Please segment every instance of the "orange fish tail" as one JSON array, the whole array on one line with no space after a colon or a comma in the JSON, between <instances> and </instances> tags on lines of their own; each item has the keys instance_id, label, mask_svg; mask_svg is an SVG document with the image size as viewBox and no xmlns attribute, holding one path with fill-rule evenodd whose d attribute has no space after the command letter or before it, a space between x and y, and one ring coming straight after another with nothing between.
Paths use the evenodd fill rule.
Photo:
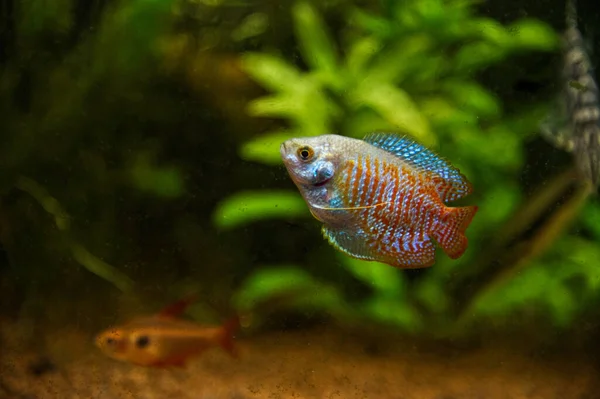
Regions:
<instances>
[{"instance_id":1,"label":"orange fish tail","mask_svg":"<svg viewBox=\"0 0 600 399\"><path fill-rule=\"evenodd\" d=\"M225 323L222 327L221 332L219 339L219 343L222 348L229 353L232 357L237 358L239 355L238 350L234 342L234 336L235 332L239 330L240 326L240 316L236 315Z\"/></svg>"},{"instance_id":2,"label":"orange fish tail","mask_svg":"<svg viewBox=\"0 0 600 399\"><path fill-rule=\"evenodd\" d=\"M442 248L445 253L452 259L456 259L462 256L466 250L468 245L468 241L465 233L478 209L478 206L468 206L455 208L445 207L439 220L434 227L432 235L435 240Z\"/></svg>"}]
</instances>

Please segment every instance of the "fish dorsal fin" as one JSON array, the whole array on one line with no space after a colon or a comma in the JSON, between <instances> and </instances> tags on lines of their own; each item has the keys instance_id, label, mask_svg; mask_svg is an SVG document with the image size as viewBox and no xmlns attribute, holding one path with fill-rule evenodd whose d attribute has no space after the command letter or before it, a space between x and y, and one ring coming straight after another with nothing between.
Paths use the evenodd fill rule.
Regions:
<instances>
[{"instance_id":1,"label":"fish dorsal fin","mask_svg":"<svg viewBox=\"0 0 600 399\"><path fill-rule=\"evenodd\" d=\"M157 315L160 318L174 318L180 316L191 304L197 300L197 294L192 294L185 298L180 299L180 300L167 306L160 311Z\"/></svg>"},{"instance_id":2,"label":"fish dorsal fin","mask_svg":"<svg viewBox=\"0 0 600 399\"><path fill-rule=\"evenodd\" d=\"M473 189L471 185L458 169L452 166L444 159L421 144L405 136L400 136L394 133L375 132L367 134L363 140L400 158L414 167L421 171L429 173L434 175L434 182L436 189L443 202L453 201L463 197L471 193Z\"/></svg>"}]
</instances>

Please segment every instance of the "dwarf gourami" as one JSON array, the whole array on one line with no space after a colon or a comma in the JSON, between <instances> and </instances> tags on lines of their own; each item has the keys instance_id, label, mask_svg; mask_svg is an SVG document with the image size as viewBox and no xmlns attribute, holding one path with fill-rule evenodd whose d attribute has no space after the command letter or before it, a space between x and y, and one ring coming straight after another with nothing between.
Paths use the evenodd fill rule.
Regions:
<instances>
[{"instance_id":1,"label":"dwarf gourami","mask_svg":"<svg viewBox=\"0 0 600 399\"><path fill-rule=\"evenodd\" d=\"M451 259L458 259L465 251L468 244L465 232L477 210L477 206L449 207L444 203L462 198L472 192L472 185L459 171L433 152L413 140L390 133L370 133L362 140L336 135L289 139L280 146L281 156L291 178L299 190L314 217L321 222L323 235L336 248L354 258L380 262L401 268L414 268L429 267L435 263L434 240Z\"/></svg>"},{"instance_id":2,"label":"dwarf gourami","mask_svg":"<svg viewBox=\"0 0 600 399\"><path fill-rule=\"evenodd\" d=\"M211 347L220 346L233 356L237 358L237 351L233 343L233 334L239 327L239 318L235 317L221 326L204 326L178 318L192 302L194 298L185 298L167 307L157 314L145 317L137 318L123 325L106 329L96 336L95 344L104 354L113 359L141 366L161 368L178 367L185 367L190 360L199 356Z\"/></svg>"}]
</instances>

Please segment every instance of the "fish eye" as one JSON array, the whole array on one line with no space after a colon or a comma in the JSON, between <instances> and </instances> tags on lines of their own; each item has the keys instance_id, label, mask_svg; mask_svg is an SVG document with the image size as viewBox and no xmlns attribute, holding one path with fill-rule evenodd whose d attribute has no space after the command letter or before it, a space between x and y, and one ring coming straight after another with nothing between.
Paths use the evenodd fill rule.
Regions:
<instances>
[{"instance_id":1,"label":"fish eye","mask_svg":"<svg viewBox=\"0 0 600 399\"><path fill-rule=\"evenodd\" d=\"M311 160L314 154L314 152L312 148L308 146L305 146L298 149L297 154L300 159L305 162Z\"/></svg>"},{"instance_id":2,"label":"fish eye","mask_svg":"<svg viewBox=\"0 0 600 399\"><path fill-rule=\"evenodd\" d=\"M141 335L143 336L140 336L136 339L135 344L138 348L142 349L148 346L150 342L149 337L145 335Z\"/></svg>"},{"instance_id":3,"label":"fish eye","mask_svg":"<svg viewBox=\"0 0 600 399\"><path fill-rule=\"evenodd\" d=\"M111 337L107 337L109 338L106 338L105 342L109 345L111 345L115 344L115 339Z\"/></svg>"}]
</instances>

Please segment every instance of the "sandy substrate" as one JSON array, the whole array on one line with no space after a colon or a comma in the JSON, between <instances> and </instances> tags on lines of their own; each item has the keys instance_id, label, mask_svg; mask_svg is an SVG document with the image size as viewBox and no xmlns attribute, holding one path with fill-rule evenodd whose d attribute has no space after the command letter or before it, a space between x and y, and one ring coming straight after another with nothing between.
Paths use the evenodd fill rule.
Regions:
<instances>
[{"instance_id":1,"label":"sandy substrate","mask_svg":"<svg viewBox=\"0 0 600 399\"><path fill-rule=\"evenodd\" d=\"M101 398L180 399L323 398L356 399L360 398L395 399L504 399L508 398L565 399L584 399L600 398L599 374L593 367L580 360L560 358L549 360L499 348L484 348L473 351L426 349L406 342L376 351L363 339L353 338L339 331L314 330L301 332L271 334L238 340L243 356L238 361L217 350L207 353L184 370L152 370L119 363L103 357L89 345L87 337L69 337L62 351L86 347L55 371L32 370L31 365L39 360L39 354L24 348L16 351L6 339L0 353L0 398L40 399Z\"/></svg>"}]
</instances>

